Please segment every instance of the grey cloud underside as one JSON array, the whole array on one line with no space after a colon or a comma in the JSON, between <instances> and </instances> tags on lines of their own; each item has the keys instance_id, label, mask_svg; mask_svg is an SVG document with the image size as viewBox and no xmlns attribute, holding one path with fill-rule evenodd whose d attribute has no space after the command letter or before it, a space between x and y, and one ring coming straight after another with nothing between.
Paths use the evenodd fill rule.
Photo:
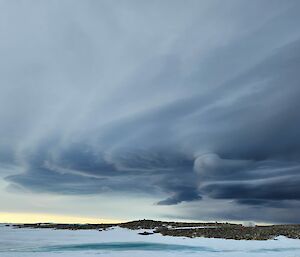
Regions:
<instances>
[{"instance_id":1,"label":"grey cloud underside","mask_svg":"<svg viewBox=\"0 0 300 257\"><path fill-rule=\"evenodd\" d=\"M58 22L54 22L52 12L55 7L36 7L32 20L40 19L49 26L47 31L42 32L37 28L23 27L36 38L35 45L37 53L31 49L29 39L25 38L24 45L16 43L17 55L4 43L0 44L1 53L6 52L6 57L0 63L6 70L1 79L3 93L0 97L2 107L7 106L6 111L0 111L1 131L0 161L4 164L10 163L22 167L23 172L11 175L4 177L13 187L23 190L64 194L96 194L109 193L154 195L162 198L156 205L174 205L184 202L203 204L208 201L232 201L236 210L234 214L214 208L216 218L240 219L255 208L264 208L268 213L277 208L295 213L299 211L300 153L300 62L299 1L275 1L271 7L267 1L229 1L230 9L220 7L221 2L190 1L186 4L177 0L171 8L162 3L159 9L144 3L129 2L127 8L107 2L100 7L94 1L87 1L84 9L72 9L65 23L61 20L67 10L64 5L60 10ZM13 34L19 30L14 27L11 35L0 28L1 33L11 40L26 37ZM285 222L298 220L295 215L285 215L280 212ZM44 19L36 14L40 8L49 15ZM60 41L44 41L43 36L49 39L54 34ZM280 219L279 215L270 215L269 220L276 221ZM146 17L142 18L140 12L148 10ZM194 218L202 213L194 210ZM14 26L22 26L19 21L15 21ZM14 106L7 99L14 99ZM252 219L261 219L253 214ZM181 8L181 16L176 15ZM249 14L244 16L245 8Z\"/></svg>"}]
</instances>

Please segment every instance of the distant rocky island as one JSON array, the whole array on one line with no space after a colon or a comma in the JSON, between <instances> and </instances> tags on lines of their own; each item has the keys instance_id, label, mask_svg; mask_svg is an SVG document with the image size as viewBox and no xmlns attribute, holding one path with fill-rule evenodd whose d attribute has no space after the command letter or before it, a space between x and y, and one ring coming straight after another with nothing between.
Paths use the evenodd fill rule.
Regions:
<instances>
[{"instance_id":1,"label":"distant rocky island","mask_svg":"<svg viewBox=\"0 0 300 257\"><path fill-rule=\"evenodd\" d=\"M17 228L49 229L80 230L97 230L102 231L118 227L134 230L139 230L140 235L150 236L155 233L159 233L164 236L168 236L187 237L192 238L196 237L217 238L240 240L266 240L273 239L279 236L284 236L295 239L300 239L300 224L273 225L261 226L263 225L244 226L240 224L213 222L215 223L199 223L177 222L170 222L150 220L139 220L124 223L106 224L63 224L45 223L23 224L19 224L7 225Z\"/></svg>"}]
</instances>

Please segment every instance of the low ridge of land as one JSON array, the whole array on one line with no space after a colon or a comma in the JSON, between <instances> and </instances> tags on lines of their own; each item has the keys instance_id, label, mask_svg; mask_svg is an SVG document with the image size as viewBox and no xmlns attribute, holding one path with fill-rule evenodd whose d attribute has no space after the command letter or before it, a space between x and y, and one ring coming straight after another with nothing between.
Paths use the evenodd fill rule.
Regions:
<instances>
[{"instance_id":1,"label":"low ridge of land","mask_svg":"<svg viewBox=\"0 0 300 257\"><path fill-rule=\"evenodd\" d=\"M150 235L155 233L159 233L165 236L192 237L219 238L241 240L264 240L273 239L279 236L285 236L289 238L300 239L300 224L257 226L259 225L248 227L240 224L226 223L221 223L217 222L213 223L198 223L176 222L169 222L149 220L139 220L130 222L111 224L63 224L45 223L23 224L16 224L10 225L16 228L55 229L80 230L96 230L103 231L117 226L123 228L134 230L148 230L138 233L142 235Z\"/></svg>"}]
</instances>

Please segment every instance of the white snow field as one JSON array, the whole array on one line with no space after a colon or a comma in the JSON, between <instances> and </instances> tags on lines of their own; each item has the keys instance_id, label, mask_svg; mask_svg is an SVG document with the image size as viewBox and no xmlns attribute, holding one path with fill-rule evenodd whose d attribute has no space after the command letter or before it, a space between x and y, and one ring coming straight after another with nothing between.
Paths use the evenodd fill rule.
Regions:
<instances>
[{"instance_id":1,"label":"white snow field","mask_svg":"<svg viewBox=\"0 0 300 257\"><path fill-rule=\"evenodd\" d=\"M106 256L135 257L144 257L153 256L161 257L182 256L187 257L191 256L212 257L261 257L265 256L272 257L300 257L300 240L279 237L275 240L261 241L242 241L219 239L195 238L191 239L187 238L163 236L159 234L147 235L139 235L137 233L145 230L134 231L117 227L106 231L86 230L79 230L75 231L65 230L37 229L16 229L2 225L0 227L0 257L96 257Z\"/></svg>"}]
</instances>

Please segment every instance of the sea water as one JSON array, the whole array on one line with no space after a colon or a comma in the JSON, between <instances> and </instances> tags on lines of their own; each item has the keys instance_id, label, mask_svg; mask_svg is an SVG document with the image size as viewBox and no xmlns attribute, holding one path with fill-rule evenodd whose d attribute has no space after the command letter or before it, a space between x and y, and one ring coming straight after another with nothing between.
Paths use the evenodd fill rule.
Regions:
<instances>
[{"instance_id":1,"label":"sea water","mask_svg":"<svg viewBox=\"0 0 300 257\"><path fill-rule=\"evenodd\" d=\"M75 231L65 230L41 229L18 229L10 226L0 225L0 257L72 257L116 256L129 257L157 256L161 257L174 256L180 256L227 257L243 256L248 257L260 257L264 256L273 257L300 257L300 240L279 237L275 240L261 241L242 241L219 239L195 238L192 239L188 238L164 236L159 234L147 235L139 235L137 231L130 230L117 227L106 231L88 230L79 230Z\"/></svg>"}]
</instances>

